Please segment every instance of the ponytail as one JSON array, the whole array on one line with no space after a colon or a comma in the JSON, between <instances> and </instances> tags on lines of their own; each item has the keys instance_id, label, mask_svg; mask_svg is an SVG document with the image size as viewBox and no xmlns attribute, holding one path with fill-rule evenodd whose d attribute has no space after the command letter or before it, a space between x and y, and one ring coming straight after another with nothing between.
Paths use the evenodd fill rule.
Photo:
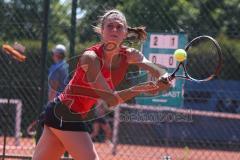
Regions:
<instances>
[{"instance_id":1,"label":"ponytail","mask_svg":"<svg viewBox=\"0 0 240 160\"><path fill-rule=\"evenodd\" d=\"M133 27L133 28L131 27L127 27L128 34L127 35L127 39L131 41L131 40L134 41L139 41L141 42L146 40L147 34L145 30L145 27L141 26L139 27Z\"/></svg>"}]
</instances>

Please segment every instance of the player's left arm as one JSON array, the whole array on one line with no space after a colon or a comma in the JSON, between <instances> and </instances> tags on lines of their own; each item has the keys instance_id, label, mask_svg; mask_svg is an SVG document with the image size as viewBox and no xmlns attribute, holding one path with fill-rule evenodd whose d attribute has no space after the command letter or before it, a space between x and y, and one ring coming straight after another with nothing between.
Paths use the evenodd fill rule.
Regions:
<instances>
[{"instance_id":1,"label":"player's left arm","mask_svg":"<svg viewBox=\"0 0 240 160\"><path fill-rule=\"evenodd\" d=\"M127 60L129 64L133 64L138 66L138 67L143 69L149 71L151 75L157 78L160 78L158 77L162 76L167 73L165 69L159 65L155 64L150 61L139 51L133 48L128 48L127 51Z\"/></svg>"}]
</instances>

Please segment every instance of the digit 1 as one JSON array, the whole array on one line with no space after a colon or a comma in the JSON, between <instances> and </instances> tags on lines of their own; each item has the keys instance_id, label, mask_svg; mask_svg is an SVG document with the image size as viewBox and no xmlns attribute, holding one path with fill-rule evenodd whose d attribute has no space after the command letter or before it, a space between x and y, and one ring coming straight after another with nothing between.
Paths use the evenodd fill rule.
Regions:
<instances>
[{"instance_id":1,"label":"digit 1","mask_svg":"<svg viewBox=\"0 0 240 160\"><path fill-rule=\"evenodd\" d=\"M175 40L175 38L172 38L172 46L174 46Z\"/></svg>"},{"instance_id":2,"label":"digit 1","mask_svg":"<svg viewBox=\"0 0 240 160\"><path fill-rule=\"evenodd\" d=\"M156 57L157 56L153 56L152 58L152 62L155 64L156 64L156 60L157 62Z\"/></svg>"},{"instance_id":3,"label":"digit 1","mask_svg":"<svg viewBox=\"0 0 240 160\"><path fill-rule=\"evenodd\" d=\"M173 64L173 56L170 56L169 59L169 65L172 66Z\"/></svg>"}]
</instances>

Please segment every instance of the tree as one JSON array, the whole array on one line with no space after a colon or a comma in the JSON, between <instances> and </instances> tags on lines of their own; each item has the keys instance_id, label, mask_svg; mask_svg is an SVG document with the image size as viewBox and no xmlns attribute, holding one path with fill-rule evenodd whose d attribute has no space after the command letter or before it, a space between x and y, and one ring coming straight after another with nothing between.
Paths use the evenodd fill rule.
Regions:
<instances>
[{"instance_id":1,"label":"tree","mask_svg":"<svg viewBox=\"0 0 240 160\"><path fill-rule=\"evenodd\" d=\"M64 3L62 3L58 0L55 0L51 1L50 9L49 24L49 41L55 43L59 43L68 44L70 35L70 30L71 22L70 24L71 14L71 1L64 1Z\"/></svg>"},{"instance_id":2,"label":"tree","mask_svg":"<svg viewBox=\"0 0 240 160\"><path fill-rule=\"evenodd\" d=\"M27 38L32 39L40 39L41 37L41 24L42 18L41 14L43 11L41 7L38 6L43 2L40 0L30 0L28 1L7 1L9 2L2 1L0 2L1 10L0 19L1 17L0 37L2 37L2 39L7 41L17 39L23 39Z\"/></svg>"},{"instance_id":3,"label":"tree","mask_svg":"<svg viewBox=\"0 0 240 160\"><path fill-rule=\"evenodd\" d=\"M40 41L42 37L43 15L44 10L43 9L43 0L30 0L26 1L16 0L9 0L8 2L0 1L0 5L1 9L0 14L1 21L0 30L0 37L5 41L13 41L23 39L34 40L38 40ZM59 0L52 0L50 5L49 28L50 33L49 34L49 40L55 43L58 42L67 43L70 35L69 32L70 27L71 9L71 4L69 0L62 4Z\"/></svg>"}]
</instances>

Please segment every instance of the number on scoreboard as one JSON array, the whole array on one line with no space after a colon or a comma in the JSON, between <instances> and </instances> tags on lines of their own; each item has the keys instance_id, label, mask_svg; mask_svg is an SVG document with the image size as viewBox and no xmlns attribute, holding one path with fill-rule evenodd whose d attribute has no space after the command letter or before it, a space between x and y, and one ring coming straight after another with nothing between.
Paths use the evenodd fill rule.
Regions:
<instances>
[{"instance_id":1,"label":"number on scoreboard","mask_svg":"<svg viewBox=\"0 0 240 160\"><path fill-rule=\"evenodd\" d=\"M174 49L178 48L178 36L176 35L162 35L152 34L150 37L150 48L154 48L169 49Z\"/></svg>"},{"instance_id":2,"label":"number on scoreboard","mask_svg":"<svg viewBox=\"0 0 240 160\"><path fill-rule=\"evenodd\" d=\"M162 54L156 53L158 54L153 53L150 53L149 56L149 60L156 64L159 64L165 67L170 68L176 68L177 63L175 59L174 59L172 54Z\"/></svg>"}]
</instances>

